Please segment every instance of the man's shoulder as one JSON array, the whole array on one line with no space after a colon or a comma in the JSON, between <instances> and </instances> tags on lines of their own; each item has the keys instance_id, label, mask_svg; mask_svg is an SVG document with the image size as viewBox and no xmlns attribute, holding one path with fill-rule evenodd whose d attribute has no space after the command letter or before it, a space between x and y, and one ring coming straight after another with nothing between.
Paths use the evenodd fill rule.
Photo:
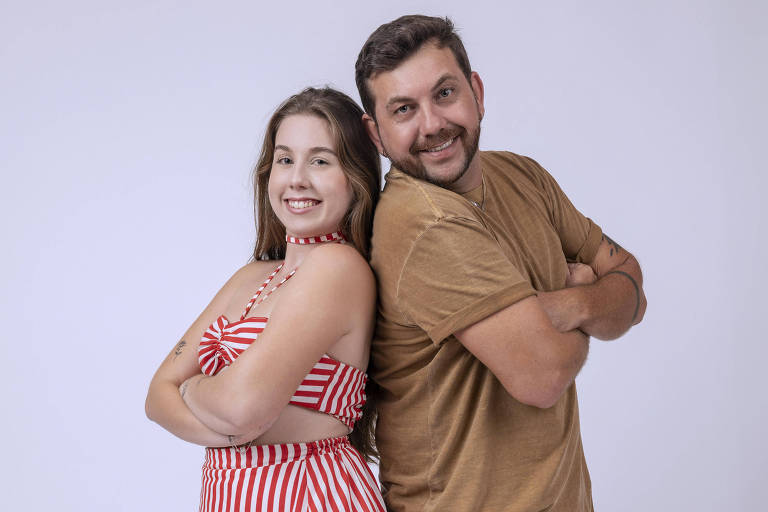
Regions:
<instances>
[{"instance_id":1,"label":"man's shoulder","mask_svg":"<svg viewBox=\"0 0 768 512\"><path fill-rule=\"evenodd\" d=\"M463 222L478 222L476 209L467 199L456 193L392 169L387 175L387 181L376 208L373 224L371 258L371 265L380 277L385 274L399 275L405 260L412 251L417 240L421 239L433 229L455 225L454 221Z\"/></svg>"},{"instance_id":2,"label":"man's shoulder","mask_svg":"<svg viewBox=\"0 0 768 512\"><path fill-rule=\"evenodd\" d=\"M548 172L535 160L528 156L518 154L508 151L480 151L484 175L491 181L511 181L516 182L525 181L541 189L545 182L552 179Z\"/></svg>"},{"instance_id":3,"label":"man's shoulder","mask_svg":"<svg viewBox=\"0 0 768 512\"><path fill-rule=\"evenodd\" d=\"M472 216L473 212L471 204L468 200L459 194L428 182L414 178L393 168L386 176L386 183L379 200L376 211L376 219L385 220L389 223L398 223L405 220L412 224L415 220L428 223L433 223L445 218L456 217Z\"/></svg>"}]
</instances>

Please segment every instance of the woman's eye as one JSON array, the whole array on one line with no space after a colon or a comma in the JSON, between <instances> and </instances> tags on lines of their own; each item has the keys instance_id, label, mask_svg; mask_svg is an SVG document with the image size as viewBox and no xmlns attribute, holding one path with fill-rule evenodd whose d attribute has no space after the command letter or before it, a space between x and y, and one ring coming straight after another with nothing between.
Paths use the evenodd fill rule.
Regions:
<instances>
[{"instance_id":1,"label":"woman's eye","mask_svg":"<svg viewBox=\"0 0 768 512\"><path fill-rule=\"evenodd\" d=\"M317 165L328 165L328 162L325 160L321 159L317 159L312 163L315 163Z\"/></svg>"},{"instance_id":2,"label":"woman's eye","mask_svg":"<svg viewBox=\"0 0 768 512\"><path fill-rule=\"evenodd\" d=\"M276 160L277 164L288 165L291 163L291 159L288 157L281 157Z\"/></svg>"}]
</instances>

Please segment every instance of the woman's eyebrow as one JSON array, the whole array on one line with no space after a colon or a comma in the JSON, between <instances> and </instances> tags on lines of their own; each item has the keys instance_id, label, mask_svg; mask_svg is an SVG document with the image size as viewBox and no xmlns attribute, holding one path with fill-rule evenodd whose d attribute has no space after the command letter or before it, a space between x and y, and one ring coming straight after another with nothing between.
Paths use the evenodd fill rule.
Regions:
<instances>
[{"instance_id":1,"label":"woman's eyebrow","mask_svg":"<svg viewBox=\"0 0 768 512\"><path fill-rule=\"evenodd\" d=\"M321 146L318 146L310 148L310 152L312 153L325 152L329 153L334 156L337 156L335 151L327 147Z\"/></svg>"}]
</instances>

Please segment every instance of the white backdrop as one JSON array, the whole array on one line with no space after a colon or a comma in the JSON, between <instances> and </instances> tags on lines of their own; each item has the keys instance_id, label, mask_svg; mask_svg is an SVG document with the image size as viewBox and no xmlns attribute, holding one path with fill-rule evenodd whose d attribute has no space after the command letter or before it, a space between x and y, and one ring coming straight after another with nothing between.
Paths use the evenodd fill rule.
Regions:
<instances>
[{"instance_id":1,"label":"white backdrop","mask_svg":"<svg viewBox=\"0 0 768 512\"><path fill-rule=\"evenodd\" d=\"M768 351L762 322L766 316L765 165L757 143L768 141L766 3L757 1L521 2L394 1L369 3L221 2L139 1L116 3L77 0L70 2L3 2L0 12L0 233L3 411L0 498L2 510L194 510L197 503L203 449L179 441L144 417L146 387L157 365L228 276L248 259L254 239L249 177L267 118L281 100L307 85L333 84L357 98L352 68L361 44L376 26L410 11L451 16L461 31L472 62L487 87L481 148L511 150L532 156L550 170L576 205L642 261L649 306L644 323L618 342L593 342L589 360L578 379L584 443L598 511L754 510L767 501L765 436L768 406L762 372Z\"/></svg>"}]
</instances>

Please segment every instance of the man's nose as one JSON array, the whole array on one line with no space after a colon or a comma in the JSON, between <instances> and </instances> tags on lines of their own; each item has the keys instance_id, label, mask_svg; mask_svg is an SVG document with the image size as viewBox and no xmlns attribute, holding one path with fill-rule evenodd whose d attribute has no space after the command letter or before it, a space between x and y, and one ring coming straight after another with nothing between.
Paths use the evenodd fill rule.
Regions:
<instances>
[{"instance_id":1,"label":"man's nose","mask_svg":"<svg viewBox=\"0 0 768 512\"><path fill-rule=\"evenodd\" d=\"M420 127L422 136L430 136L435 135L448 124L447 123L441 111L435 106L430 104L422 107L421 110L421 120Z\"/></svg>"}]
</instances>

